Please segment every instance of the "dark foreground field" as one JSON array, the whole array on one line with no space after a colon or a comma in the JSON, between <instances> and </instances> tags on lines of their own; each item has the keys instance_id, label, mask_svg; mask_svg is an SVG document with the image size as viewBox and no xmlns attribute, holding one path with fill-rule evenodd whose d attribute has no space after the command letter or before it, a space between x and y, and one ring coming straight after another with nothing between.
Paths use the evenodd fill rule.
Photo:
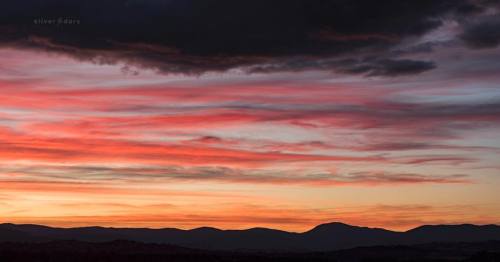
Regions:
<instances>
[{"instance_id":1,"label":"dark foreground field","mask_svg":"<svg viewBox=\"0 0 500 262\"><path fill-rule=\"evenodd\" d=\"M149 244L127 241L117 241L101 243L93 243L74 241L57 241L44 243L0 243L0 262L21 262L26 261L49 262L69 261L74 262L99 262L110 261L115 262L139 261L143 262L152 261L177 261L181 262L230 261L260 262L275 261L307 262L314 261L464 261L495 262L500 261L500 241L494 241L475 243L467 243L427 244L408 246L388 246L362 247L331 252L297 253L292 252L286 253L279 253L211 251L206 251L159 244Z\"/></svg>"}]
</instances>

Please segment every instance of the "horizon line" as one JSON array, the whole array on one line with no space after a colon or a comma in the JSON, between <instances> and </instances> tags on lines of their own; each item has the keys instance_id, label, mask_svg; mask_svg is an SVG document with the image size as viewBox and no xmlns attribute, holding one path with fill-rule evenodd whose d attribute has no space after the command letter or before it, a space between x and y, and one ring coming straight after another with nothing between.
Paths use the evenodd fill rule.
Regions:
<instances>
[{"instance_id":1,"label":"horizon line","mask_svg":"<svg viewBox=\"0 0 500 262\"><path fill-rule=\"evenodd\" d=\"M337 221L322 223L315 226L305 231L298 232L266 227L254 227L238 229L223 229L215 227L209 226L202 226L193 228L185 229L174 227L163 227L159 228L151 227L124 227L102 226L93 225L85 226L54 226L43 224L25 223L17 224L19 223L4 222L0 223L0 225L29 226L39 226L51 228L56 229L75 229L90 228L113 229L136 229L159 230L166 230L168 229L184 231L190 231L202 229L211 229L221 231L244 231L258 229L263 229L297 234L301 234L309 232L319 227L324 225L339 224L348 226L352 227L374 229L379 229L399 233L403 233L407 232L426 226L476 226L480 227L485 226L500 226L500 224L493 223L485 224L463 223L437 224L423 224L403 231L397 230L388 229L381 227L375 227L356 225L348 224L343 222Z\"/></svg>"}]
</instances>

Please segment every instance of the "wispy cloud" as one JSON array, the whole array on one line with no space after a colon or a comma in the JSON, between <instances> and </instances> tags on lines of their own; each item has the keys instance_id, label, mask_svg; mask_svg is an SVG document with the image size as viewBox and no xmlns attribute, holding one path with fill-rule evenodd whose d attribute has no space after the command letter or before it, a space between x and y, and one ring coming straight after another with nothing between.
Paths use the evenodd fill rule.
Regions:
<instances>
[{"instance_id":1,"label":"wispy cloud","mask_svg":"<svg viewBox=\"0 0 500 262\"><path fill-rule=\"evenodd\" d=\"M439 176L408 173L368 172L355 172L343 174L328 172L309 173L310 171L299 172L291 170L287 171L275 171L239 169L233 169L225 167L198 167L172 166L119 167L97 166L42 166L38 165L21 168L0 168L2 172L16 175L7 177L7 179L30 180L35 179L43 181L53 181L56 189L61 182L68 183L68 186L91 183L95 185L111 183L115 184L119 183L130 184L138 182L149 183L157 183L173 181L199 182L210 181L233 183L268 184L322 186L344 186L353 185L368 186L437 183L437 184L470 183L470 178L466 175L456 174Z\"/></svg>"}]
</instances>

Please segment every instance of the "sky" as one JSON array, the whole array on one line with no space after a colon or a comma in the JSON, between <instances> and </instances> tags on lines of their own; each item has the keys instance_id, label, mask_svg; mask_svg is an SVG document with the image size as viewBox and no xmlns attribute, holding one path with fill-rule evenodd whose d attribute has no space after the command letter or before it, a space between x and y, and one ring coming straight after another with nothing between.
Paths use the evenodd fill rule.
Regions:
<instances>
[{"instance_id":1,"label":"sky","mask_svg":"<svg viewBox=\"0 0 500 262\"><path fill-rule=\"evenodd\" d=\"M0 222L40 224L63 227L88 226L194 228L204 226L232 229L266 227L302 232L322 223L337 221L355 225L377 227L403 231L425 224L500 224L500 32L500 6L497 1L302 1L198 1L194 0L77 2L28 0L3 2L0 14Z\"/></svg>"}]
</instances>

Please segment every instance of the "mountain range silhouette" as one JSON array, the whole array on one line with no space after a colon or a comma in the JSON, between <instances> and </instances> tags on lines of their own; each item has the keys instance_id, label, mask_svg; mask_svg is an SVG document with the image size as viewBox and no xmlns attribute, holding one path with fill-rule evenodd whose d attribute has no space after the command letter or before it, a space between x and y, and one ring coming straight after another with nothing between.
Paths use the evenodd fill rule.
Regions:
<instances>
[{"instance_id":1,"label":"mountain range silhouette","mask_svg":"<svg viewBox=\"0 0 500 262\"><path fill-rule=\"evenodd\" d=\"M310 230L302 233L296 233L264 228L254 228L243 230L223 230L215 228L205 227L188 230L184 230L173 228L156 229L142 228L117 228L97 227L59 228L37 225L0 224L0 242L43 242L67 240L73 240L89 242L102 242L124 240L148 243L167 244L190 248L216 250L250 250L273 251L329 251L366 246L393 245L411 245L438 242L442 243L455 242L474 242L500 240L500 225L474 225L470 224L454 225L425 225L403 232L399 232L378 228L359 227L335 222L317 226Z\"/></svg>"}]
</instances>

